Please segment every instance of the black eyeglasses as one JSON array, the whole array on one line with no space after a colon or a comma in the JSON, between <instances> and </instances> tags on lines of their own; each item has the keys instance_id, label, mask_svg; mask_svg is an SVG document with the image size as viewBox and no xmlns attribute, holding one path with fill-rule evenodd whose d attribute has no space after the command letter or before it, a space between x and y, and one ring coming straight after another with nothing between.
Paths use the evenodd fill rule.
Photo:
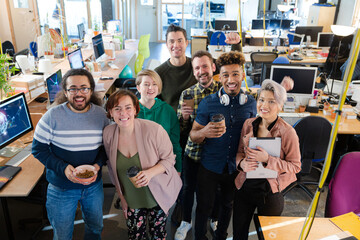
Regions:
<instances>
[{"instance_id":1,"label":"black eyeglasses","mask_svg":"<svg viewBox=\"0 0 360 240\"><path fill-rule=\"evenodd\" d=\"M92 88L87 88L83 87L85 88L71 88L66 90L72 95L73 95L77 94L80 90L80 93L85 94L87 94L91 89Z\"/></svg>"}]
</instances>

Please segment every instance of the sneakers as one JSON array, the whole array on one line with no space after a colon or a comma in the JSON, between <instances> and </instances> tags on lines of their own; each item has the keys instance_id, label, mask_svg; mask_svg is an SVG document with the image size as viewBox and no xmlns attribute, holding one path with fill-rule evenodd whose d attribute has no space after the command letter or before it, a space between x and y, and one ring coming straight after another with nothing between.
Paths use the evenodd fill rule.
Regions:
<instances>
[{"instance_id":1,"label":"sneakers","mask_svg":"<svg viewBox=\"0 0 360 240\"><path fill-rule=\"evenodd\" d=\"M215 220L211 220L210 222L210 226L214 233L216 231L218 223L219 222Z\"/></svg>"},{"instance_id":2,"label":"sneakers","mask_svg":"<svg viewBox=\"0 0 360 240\"><path fill-rule=\"evenodd\" d=\"M177 229L175 235L175 240L184 240L186 237L187 233L191 228L192 227L191 223L185 222L187 221L182 221L180 225Z\"/></svg>"}]
</instances>

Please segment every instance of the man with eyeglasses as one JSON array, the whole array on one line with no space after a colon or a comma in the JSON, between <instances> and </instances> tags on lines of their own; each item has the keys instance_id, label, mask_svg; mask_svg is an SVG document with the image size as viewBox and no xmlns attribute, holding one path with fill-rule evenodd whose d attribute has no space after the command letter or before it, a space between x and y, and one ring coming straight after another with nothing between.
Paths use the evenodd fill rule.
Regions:
<instances>
[{"instance_id":1,"label":"man with eyeglasses","mask_svg":"<svg viewBox=\"0 0 360 240\"><path fill-rule=\"evenodd\" d=\"M190 133L190 138L194 143L203 144L199 169L197 175L197 186L196 195L197 203L195 221L195 239L200 240L207 239L206 235L207 231L207 222L214 206L215 197L217 186L221 190L220 206L217 229L216 228L214 239L219 240L225 240L227 236L227 231L230 221L235 189L234 180L237 174L236 167L236 154L238 149L241 132L244 121L249 118L256 116L256 101L251 95L247 96L241 89L241 84L245 74L242 66L245 61L244 54L237 52L229 52L221 55L216 61L217 66L220 70L219 76L222 86L219 91L204 98L200 103L197 110L197 114ZM226 118L224 123L215 122L214 116L221 114Z\"/></svg>"},{"instance_id":2,"label":"man with eyeglasses","mask_svg":"<svg viewBox=\"0 0 360 240\"><path fill-rule=\"evenodd\" d=\"M102 208L104 199L101 169L107 159L102 144L102 132L105 126L109 124L105 111L101 106L102 102L94 93L95 83L91 73L83 69L71 69L62 77L62 89L55 101L58 105L46 112L37 125L34 134L32 153L46 168L46 177L49 183L47 193L46 206L49 220L53 228L54 239L71 239L73 233L75 213L79 201L85 224L85 232L84 239L101 239L101 234L103 227L103 215ZM81 165L92 165L98 174L94 179L85 183L80 181L75 178L74 168Z\"/></svg>"}]
</instances>

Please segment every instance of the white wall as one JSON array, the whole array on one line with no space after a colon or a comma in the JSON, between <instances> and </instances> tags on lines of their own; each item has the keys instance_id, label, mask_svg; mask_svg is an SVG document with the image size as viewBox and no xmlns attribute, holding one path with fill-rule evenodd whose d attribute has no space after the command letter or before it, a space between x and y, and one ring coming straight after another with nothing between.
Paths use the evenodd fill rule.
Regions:
<instances>
[{"instance_id":1,"label":"white wall","mask_svg":"<svg viewBox=\"0 0 360 240\"><path fill-rule=\"evenodd\" d=\"M351 26L352 25L352 21L355 10L354 6L356 5L356 0L342 0L341 3L338 15L336 24L339 25Z\"/></svg>"},{"instance_id":2,"label":"white wall","mask_svg":"<svg viewBox=\"0 0 360 240\"><path fill-rule=\"evenodd\" d=\"M7 12L6 4L6 0L0 0L0 36L1 42L3 42L7 40L12 42L11 35L9 20Z\"/></svg>"}]
</instances>

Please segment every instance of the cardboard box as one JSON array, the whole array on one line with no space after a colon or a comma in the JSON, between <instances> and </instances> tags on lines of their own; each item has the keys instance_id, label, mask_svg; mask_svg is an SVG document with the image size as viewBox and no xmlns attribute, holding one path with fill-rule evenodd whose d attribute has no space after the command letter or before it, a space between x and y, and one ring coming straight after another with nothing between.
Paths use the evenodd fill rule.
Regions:
<instances>
[{"instance_id":1,"label":"cardboard box","mask_svg":"<svg viewBox=\"0 0 360 240\"><path fill-rule=\"evenodd\" d=\"M30 98L32 99L37 97L43 93L45 92L45 90L44 86L39 86L41 87L38 87L30 91Z\"/></svg>"},{"instance_id":2,"label":"cardboard box","mask_svg":"<svg viewBox=\"0 0 360 240\"><path fill-rule=\"evenodd\" d=\"M20 75L22 76L15 77L10 80L10 85L16 89L25 89L28 91L29 91L37 87L38 86L38 82L41 81L43 82L43 76L29 75Z\"/></svg>"}]
</instances>

